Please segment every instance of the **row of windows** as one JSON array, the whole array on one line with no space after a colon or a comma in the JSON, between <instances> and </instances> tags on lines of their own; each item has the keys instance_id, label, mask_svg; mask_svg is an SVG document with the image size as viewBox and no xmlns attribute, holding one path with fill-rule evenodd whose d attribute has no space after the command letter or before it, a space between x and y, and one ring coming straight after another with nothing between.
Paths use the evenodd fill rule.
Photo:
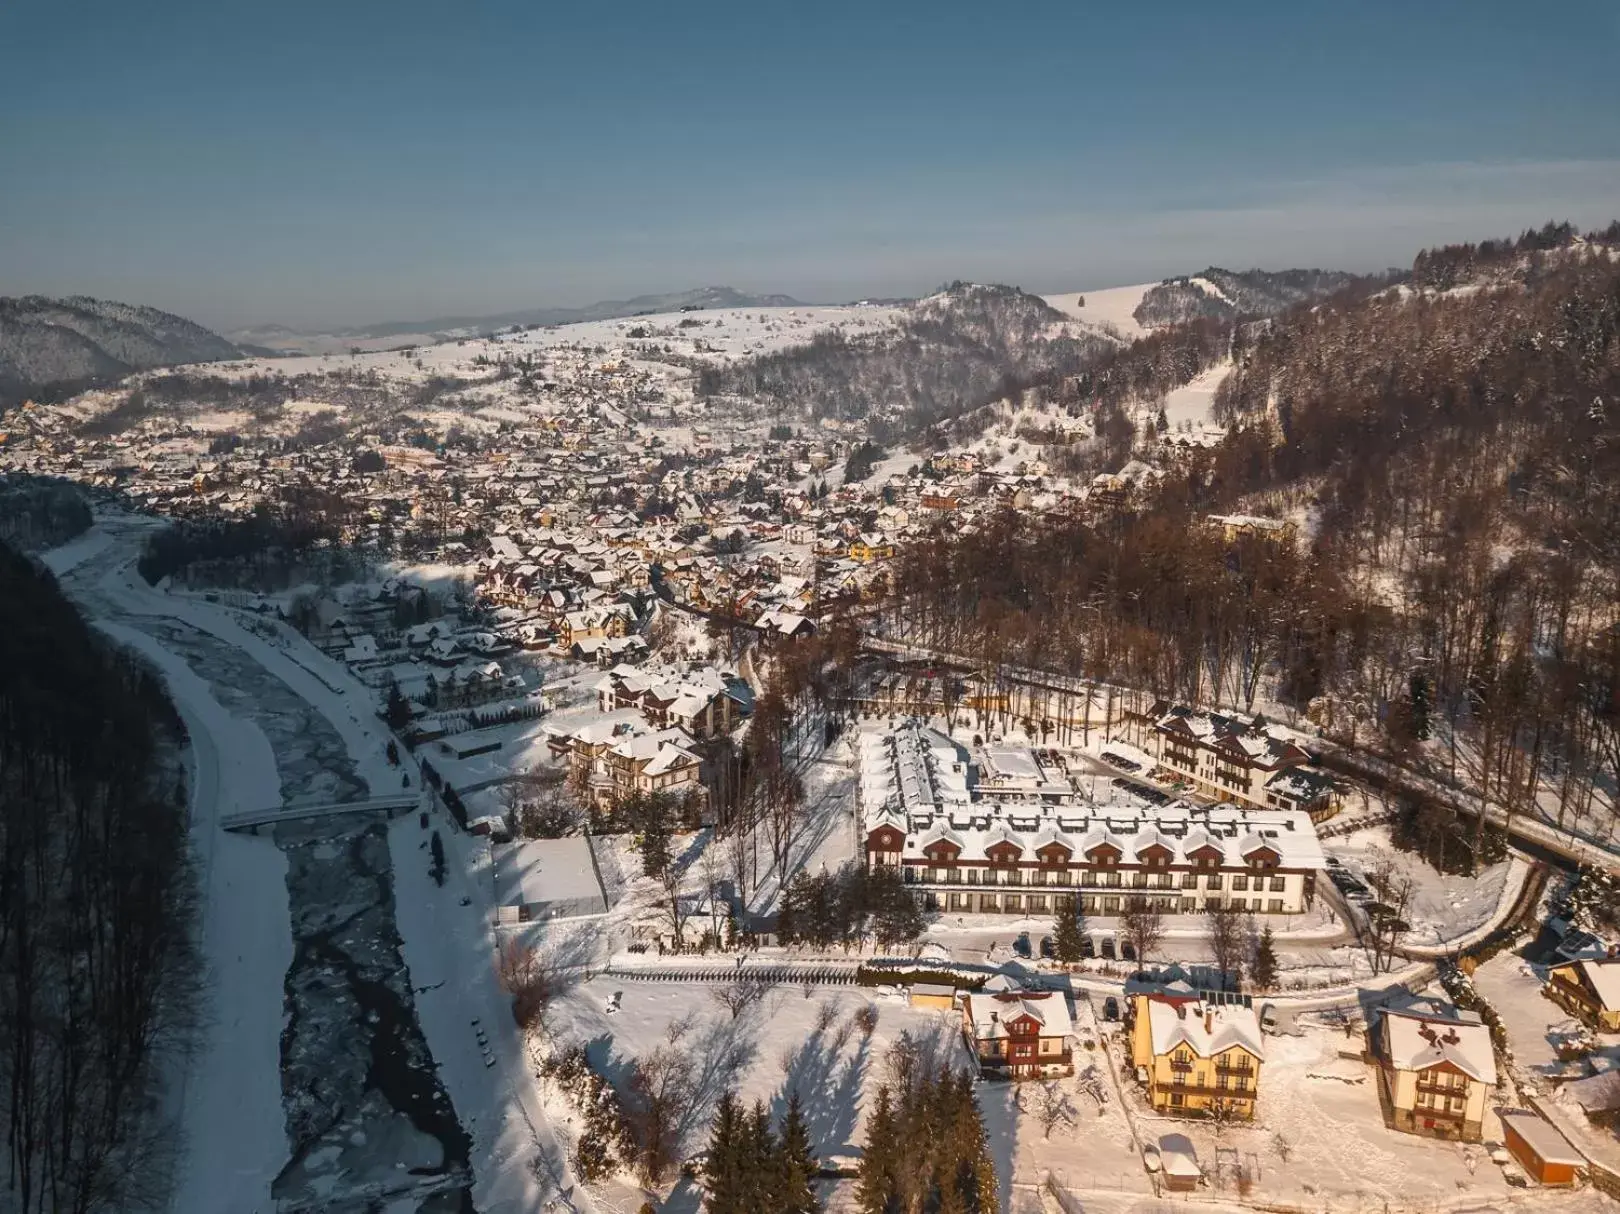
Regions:
<instances>
[{"instance_id":1,"label":"row of windows","mask_svg":"<svg viewBox=\"0 0 1620 1214\"><path fill-rule=\"evenodd\" d=\"M1127 888L1121 873L1066 872L1050 874L1039 870L965 869L928 867L918 870L914 866L907 869L909 875L920 871L922 880L928 883L1019 886L1068 886L1106 888ZM1230 888L1236 892L1258 891L1270 890L1279 893L1286 891L1286 877L1282 875L1267 876L1234 873L1231 877ZM1153 888L1168 890L1177 887L1176 874L1157 874L1151 880L1148 873L1136 872L1128 888L1144 889ZM1202 889L1214 891L1223 889L1225 877L1218 873L1204 875ZM1179 889L1190 890L1200 889L1199 874L1188 872L1180 874Z\"/></svg>"},{"instance_id":2,"label":"row of windows","mask_svg":"<svg viewBox=\"0 0 1620 1214\"><path fill-rule=\"evenodd\" d=\"M1121 858L1106 851L1099 851L1094 855L1089 855L1082 861L1073 861L1063 856L1050 853L1037 857L1041 868L1028 871L1062 871L1077 865L1099 870L1111 870L1121 866ZM991 854L986 857L985 863L999 869L1012 869L1022 863L1017 855ZM1192 867L1199 872L1216 871L1237 866L1224 864L1217 858L1202 856L1194 861ZM931 863L950 864L956 859L948 847L924 849L924 856ZM1268 872L1277 866L1276 860L1260 855L1246 861L1245 866L1249 872ZM1157 872L1169 869L1173 866L1170 860L1154 856L1141 858L1139 869Z\"/></svg>"},{"instance_id":3,"label":"row of windows","mask_svg":"<svg viewBox=\"0 0 1620 1214\"><path fill-rule=\"evenodd\" d=\"M1057 909L1072 900L1067 896L1025 895L950 891L945 896L926 891L922 896L929 908L966 912L1035 914ZM1226 905L1238 910L1285 914L1285 899L1269 899L1232 897L1224 900L1218 896L1202 899L1161 896L1150 899L1156 909L1172 913L1192 914ZM1080 909L1087 914L1115 915L1123 910L1126 899L1118 896L1082 896Z\"/></svg>"}]
</instances>

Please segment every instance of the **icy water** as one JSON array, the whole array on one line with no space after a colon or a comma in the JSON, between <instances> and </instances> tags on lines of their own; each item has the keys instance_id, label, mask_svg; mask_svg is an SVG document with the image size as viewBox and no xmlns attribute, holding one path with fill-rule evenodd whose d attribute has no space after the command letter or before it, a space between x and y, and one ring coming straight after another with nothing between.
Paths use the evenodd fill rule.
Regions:
<instances>
[{"instance_id":1,"label":"icy water","mask_svg":"<svg viewBox=\"0 0 1620 1214\"><path fill-rule=\"evenodd\" d=\"M276 826L276 842L286 854L294 957L286 976L280 1071L290 1157L271 1188L280 1214L366 1214L414 1210L421 1214L472 1214L470 1142L441 1083L420 1027L394 915L393 878L386 819L349 816ZM285 801L312 803L362 797L368 792L339 736L328 720L240 650L174 620L142 623L211 683L213 694L228 711L258 723L272 743Z\"/></svg>"}]
</instances>

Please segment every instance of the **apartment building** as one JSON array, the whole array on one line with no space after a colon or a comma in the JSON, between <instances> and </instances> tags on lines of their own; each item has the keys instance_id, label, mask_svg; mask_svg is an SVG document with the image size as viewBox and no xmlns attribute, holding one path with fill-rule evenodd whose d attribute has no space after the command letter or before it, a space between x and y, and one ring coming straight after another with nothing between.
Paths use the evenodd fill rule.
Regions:
<instances>
[{"instance_id":1,"label":"apartment building","mask_svg":"<svg viewBox=\"0 0 1620 1214\"><path fill-rule=\"evenodd\" d=\"M1225 905L1271 915L1300 913L1314 902L1315 874L1325 863L1314 826L1306 813L1220 805L1173 804L1100 807L1077 800L1068 784L1048 800L1038 792L1046 777L1031 758L1025 771L1004 752L984 764L989 779L980 785L980 765L939 732L911 722L887 734L865 734L860 744L860 796L867 865L896 867L926 907L946 911L1044 917L1076 899L1090 915L1116 915L1140 897L1167 913L1194 913ZM1013 786L1029 785L1019 796Z\"/></svg>"},{"instance_id":2,"label":"apartment building","mask_svg":"<svg viewBox=\"0 0 1620 1214\"><path fill-rule=\"evenodd\" d=\"M1273 809L1308 812L1317 823L1337 812L1333 778L1310 765L1311 756L1284 730L1230 715L1197 712L1184 707L1157 705L1143 744L1167 771L1193 781L1200 793L1215 799Z\"/></svg>"}]
</instances>

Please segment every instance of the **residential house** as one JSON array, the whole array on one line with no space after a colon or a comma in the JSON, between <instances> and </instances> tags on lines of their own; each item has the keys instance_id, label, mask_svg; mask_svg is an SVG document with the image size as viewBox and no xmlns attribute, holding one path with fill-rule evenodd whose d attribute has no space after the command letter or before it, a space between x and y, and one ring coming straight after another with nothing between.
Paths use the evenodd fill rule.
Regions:
<instances>
[{"instance_id":1,"label":"residential house","mask_svg":"<svg viewBox=\"0 0 1620 1214\"><path fill-rule=\"evenodd\" d=\"M1060 992L1003 991L997 992L980 991L962 997L963 1032L984 1076L1023 1079L1073 1074L1073 1061L1070 1039L1073 1026L1065 995Z\"/></svg>"},{"instance_id":2,"label":"residential house","mask_svg":"<svg viewBox=\"0 0 1620 1214\"><path fill-rule=\"evenodd\" d=\"M1490 1031L1477 1014L1434 998L1417 998L1383 1010L1372 1032L1371 1047L1378 1066L1380 1096L1387 1119L1394 1128L1412 1133L1469 1141L1481 1140L1486 1098L1498 1080Z\"/></svg>"},{"instance_id":3,"label":"residential house","mask_svg":"<svg viewBox=\"0 0 1620 1214\"><path fill-rule=\"evenodd\" d=\"M1601 1031L1620 1032L1620 957L1609 956L1604 958L1576 960L1550 966L1543 988L1544 994L1572 1014Z\"/></svg>"},{"instance_id":4,"label":"residential house","mask_svg":"<svg viewBox=\"0 0 1620 1214\"><path fill-rule=\"evenodd\" d=\"M1131 1000L1131 1056L1133 1065L1146 1074L1149 1099L1155 1111L1197 1113L1251 1119L1254 1114L1265 1053L1258 1018L1247 1002L1214 993L1198 993L1180 983L1155 991L1137 993Z\"/></svg>"}]
</instances>

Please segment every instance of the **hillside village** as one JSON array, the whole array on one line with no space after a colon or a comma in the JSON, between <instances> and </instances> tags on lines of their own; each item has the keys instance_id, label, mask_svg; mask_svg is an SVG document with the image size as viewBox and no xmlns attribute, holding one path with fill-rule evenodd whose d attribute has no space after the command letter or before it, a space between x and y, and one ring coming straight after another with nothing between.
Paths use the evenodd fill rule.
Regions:
<instances>
[{"instance_id":1,"label":"hillside village","mask_svg":"<svg viewBox=\"0 0 1620 1214\"><path fill-rule=\"evenodd\" d=\"M705 372L833 324L859 335L892 322L893 309L782 309L658 316L458 338L435 346L147 372L55 407L27 403L0 417L0 469L20 482L61 478L90 492L96 525L46 557L78 598L138 633L160 617L245 650L344 728L396 858L398 920L428 1039L458 1106L482 1111L474 1148L487 1160L517 1133L547 1180L525 1193L576 1194L577 1209L692 1208L726 1133L722 1099L765 1103L787 1141L790 1095L827 1209L855 1209L863 1162L886 1150L880 1101L909 1099L918 1066L971 1077L1002 1210L1076 1210L1102 1192L1131 1203L1182 1194L1275 1209L1444 1209L1460 1202L1570 1209L1620 1193L1620 977L1610 850L1544 815L1486 812L1465 864L1429 858L1437 832L1382 769L1362 764L1329 695L1296 712L1251 680L1246 703L1200 704L931 644L894 607L909 553L1001 529L1078 523L1100 531L1140 514L1227 438L1213 402L1233 363L1219 354L1161 399L1131 404L1123 446L1103 434L1109 386L1084 373L982 408L974 425L903 443L884 417L781 420L700 385ZM1254 552L1301 553L1312 541L1314 513L1298 500L1194 518L1199 540L1235 567ZM1060 298L1060 323L1125 349L1147 287ZM284 819L343 811L308 794L226 824L268 853ZM649 1075L695 1114L649 1131ZM1201 316L1197 278L1159 301ZM148 643L198 659L197 641L156 631Z\"/></svg>"}]
</instances>

